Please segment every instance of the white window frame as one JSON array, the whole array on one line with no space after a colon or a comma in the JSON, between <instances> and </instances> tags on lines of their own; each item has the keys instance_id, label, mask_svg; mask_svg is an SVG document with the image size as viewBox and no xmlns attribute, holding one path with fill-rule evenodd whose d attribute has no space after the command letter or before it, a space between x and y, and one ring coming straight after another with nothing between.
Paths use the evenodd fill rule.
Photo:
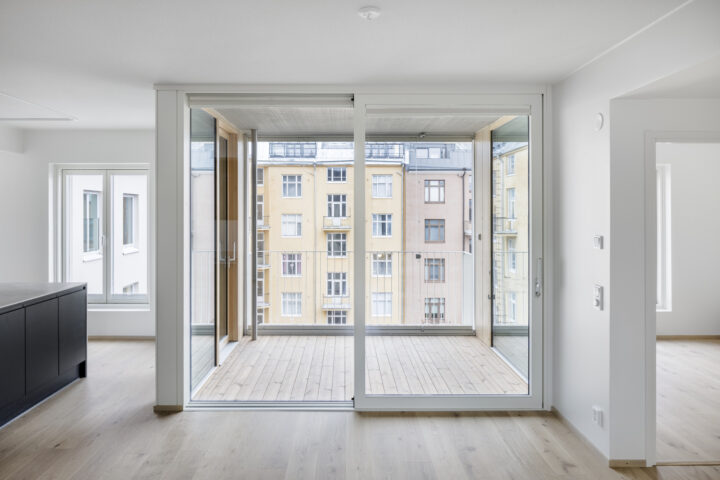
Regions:
<instances>
[{"instance_id":1,"label":"white window frame","mask_svg":"<svg viewBox=\"0 0 720 480\"><path fill-rule=\"evenodd\" d=\"M327 325L346 325L347 323L348 312L345 310L327 310Z\"/></svg>"},{"instance_id":2,"label":"white window frame","mask_svg":"<svg viewBox=\"0 0 720 480\"><path fill-rule=\"evenodd\" d=\"M347 233L327 233L327 256L330 258L343 258L347 257ZM336 244L340 246L340 249L335 249Z\"/></svg>"},{"instance_id":3,"label":"white window frame","mask_svg":"<svg viewBox=\"0 0 720 480\"><path fill-rule=\"evenodd\" d=\"M122 225L123 231L122 235L123 239L122 243L123 253L132 253L133 251L137 251L137 247L139 220L138 216L139 214L139 198L137 194L123 194L123 216ZM130 222L132 239L129 243L125 243L126 223L125 213L126 215L125 203L126 199L131 201L131 211L132 217Z\"/></svg>"},{"instance_id":4,"label":"white window frame","mask_svg":"<svg viewBox=\"0 0 720 480\"><path fill-rule=\"evenodd\" d=\"M371 297L371 315L374 317L392 317L392 299L393 295L392 292L372 292Z\"/></svg>"},{"instance_id":5,"label":"white window frame","mask_svg":"<svg viewBox=\"0 0 720 480\"><path fill-rule=\"evenodd\" d=\"M516 169L516 163L515 154L511 154L506 157L506 176L511 176L515 175Z\"/></svg>"},{"instance_id":6,"label":"white window frame","mask_svg":"<svg viewBox=\"0 0 720 480\"><path fill-rule=\"evenodd\" d=\"M260 187L264 186L264 168L262 167L257 167L256 170L256 186Z\"/></svg>"},{"instance_id":7,"label":"white window frame","mask_svg":"<svg viewBox=\"0 0 720 480\"><path fill-rule=\"evenodd\" d=\"M424 219L424 238L425 243L444 243L446 236L446 223L445 219ZM437 230L438 238L437 240L428 239L433 236L431 234L434 228Z\"/></svg>"},{"instance_id":8,"label":"white window frame","mask_svg":"<svg viewBox=\"0 0 720 480\"><path fill-rule=\"evenodd\" d=\"M327 183L347 183L347 167L327 167Z\"/></svg>"},{"instance_id":9,"label":"white window frame","mask_svg":"<svg viewBox=\"0 0 720 480\"><path fill-rule=\"evenodd\" d=\"M327 194L327 216L331 218L347 218L347 194Z\"/></svg>"},{"instance_id":10,"label":"white window frame","mask_svg":"<svg viewBox=\"0 0 720 480\"><path fill-rule=\"evenodd\" d=\"M282 198L302 198L302 174L283 174L282 177ZM290 195L290 189L291 185L295 187L295 195Z\"/></svg>"},{"instance_id":11,"label":"white window frame","mask_svg":"<svg viewBox=\"0 0 720 480\"><path fill-rule=\"evenodd\" d=\"M372 254L371 273L372 277L392 277L392 266L393 262L392 257L392 252L376 252Z\"/></svg>"},{"instance_id":12,"label":"white window frame","mask_svg":"<svg viewBox=\"0 0 720 480\"><path fill-rule=\"evenodd\" d=\"M445 258L437 257L424 258L424 279L425 283L445 283L446 274L445 267ZM434 271L438 271L438 278L434 280L432 273Z\"/></svg>"},{"instance_id":13,"label":"white window frame","mask_svg":"<svg viewBox=\"0 0 720 480\"><path fill-rule=\"evenodd\" d=\"M672 312L672 235L671 180L671 164L656 164L657 196L657 289L656 312Z\"/></svg>"},{"instance_id":14,"label":"white window frame","mask_svg":"<svg viewBox=\"0 0 720 480\"><path fill-rule=\"evenodd\" d=\"M101 310L135 308L141 307L149 309L154 308L155 294L155 273L154 265L156 252L155 243L155 190L154 173L149 164L139 163L117 164L79 163L53 164L52 171L53 180L51 194L52 201L49 228L52 233L53 245L50 252L49 265L49 278L55 282L66 282L66 258L65 211L66 195L65 188L67 175L104 175L103 190L101 197L101 236L110 238L112 223L112 202L106 200L113 197L111 179L113 175L145 175L147 180L146 199L147 211L145 233L147 237L147 293L141 294L125 295L121 293L112 293L112 269L113 247L112 242L100 240L100 250L90 254L97 256L101 255L103 260L103 294L88 294L89 310ZM136 228L136 243L138 238L137 223ZM118 286L120 290L126 286ZM124 248L120 244L117 248Z\"/></svg>"},{"instance_id":15,"label":"white window frame","mask_svg":"<svg viewBox=\"0 0 720 480\"><path fill-rule=\"evenodd\" d=\"M514 187L506 188L507 214L508 219L516 219L516 188Z\"/></svg>"},{"instance_id":16,"label":"white window frame","mask_svg":"<svg viewBox=\"0 0 720 480\"><path fill-rule=\"evenodd\" d=\"M281 214L281 237L288 238L298 238L302 237L302 214ZM286 233L291 228L289 227L293 227L294 234L290 234Z\"/></svg>"},{"instance_id":17,"label":"white window frame","mask_svg":"<svg viewBox=\"0 0 720 480\"><path fill-rule=\"evenodd\" d=\"M96 199L96 205L98 225L96 243L97 241L97 248L86 249L86 243L88 246L90 242L89 239L90 235L86 231L85 223L83 223L83 252L86 255L95 255L102 256L101 252L103 239L104 223L103 192L92 190L83 190L83 222L87 222L87 218L85 214L85 209L88 208L88 197L93 195Z\"/></svg>"},{"instance_id":18,"label":"white window frame","mask_svg":"<svg viewBox=\"0 0 720 480\"><path fill-rule=\"evenodd\" d=\"M302 253L283 253L281 261L281 277L302 277ZM295 273L289 273L292 266Z\"/></svg>"},{"instance_id":19,"label":"white window frame","mask_svg":"<svg viewBox=\"0 0 720 480\"><path fill-rule=\"evenodd\" d=\"M505 323L517 323L517 292L511 291L506 293L507 297L506 302L506 316Z\"/></svg>"},{"instance_id":20,"label":"white window frame","mask_svg":"<svg viewBox=\"0 0 720 480\"><path fill-rule=\"evenodd\" d=\"M281 295L281 316L286 317L302 317L302 292L282 292ZM291 313L290 309L291 305L293 307Z\"/></svg>"},{"instance_id":21,"label":"white window frame","mask_svg":"<svg viewBox=\"0 0 720 480\"><path fill-rule=\"evenodd\" d=\"M445 323L446 315L446 311L445 306L446 302L445 297L426 297L424 303L425 307L424 312L424 321L428 324L441 324Z\"/></svg>"},{"instance_id":22,"label":"white window frame","mask_svg":"<svg viewBox=\"0 0 720 480\"><path fill-rule=\"evenodd\" d=\"M507 269L508 274L515 274L517 271L517 257L516 246L517 240L513 237L507 237L506 240Z\"/></svg>"},{"instance_id":23,"label":"white window frame","mask_svg":"<svg viewBox=\"0 0 720 480\"><path fill-rule=\"evenodd\" d=\"M424 182L424 193L425 203L438 204L445 204L445 179L425 179ZM433 194L435 194L437 199L433 199Z\"/></svg>"},{"instance_id":24,"label":"white window frame","mask_svg":"<svg viewBox=\"0 0 720 480\"><path fill-rule=\"evenodd\" d=\"M326 297L348 297L347 280L347 272L327 272L326 277Z\"/></svg>"},{"instance_id":25,"label":"white window frame","mask_svg":"<svg viewBox=\"0 0 720 480\"><path fill-rule=\"evenodd\" d=\"M372 238L387 238L392 237L392 213L372 213Z\"/></svg>"},{"instance_id":26,"label":"white window frame","mask_svg":"<svg viewBox=\"0 0 720 480\"><path fill-rule=\"evenodd\" d=\"M372 198L392 198L393 188L393 174L373 174L372 177Z\"/></svg>"}]
</instances>

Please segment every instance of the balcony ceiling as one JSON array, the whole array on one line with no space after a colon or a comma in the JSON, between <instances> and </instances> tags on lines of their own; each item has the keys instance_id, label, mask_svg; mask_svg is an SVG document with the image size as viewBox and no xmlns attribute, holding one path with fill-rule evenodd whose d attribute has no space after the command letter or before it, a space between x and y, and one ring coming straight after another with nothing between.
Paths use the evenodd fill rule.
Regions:
<instances>
[{"instance_id":1,"label":"balcony ceiling","mask_svg":"<svg viewBox=\"0 0 720 480\"><path fill-rule=\"evenodd\" d=\"M488 83L550 84L556 82L682 4L685 0L608 0L601 2L570 0L539 1L535 0L446 0L442 2L399 0L377 2L383 14L372 23L360 19L356 12L366 1L282 0L263 2L244 0L59 1L55 0L3 0L0 4L0 92L18 98L36 110L48 110L76 121L0 121L2 125L43 128L154 128L154 83L330 84L365 85L474 85Z\"/></svg>"}]
</instances>

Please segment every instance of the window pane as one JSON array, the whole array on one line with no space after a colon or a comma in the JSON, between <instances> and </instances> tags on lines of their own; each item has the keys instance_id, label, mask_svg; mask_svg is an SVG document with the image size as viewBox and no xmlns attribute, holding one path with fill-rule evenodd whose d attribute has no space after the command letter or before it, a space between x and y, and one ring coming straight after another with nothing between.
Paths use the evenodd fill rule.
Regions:
<instances>
[{"instance_id":1,"label":"window pane","mask_svg":"<svg viewBox=\"0 0 720 480\"><path fill-rule=\"evenodd\" d=\"M66 174L64 184L65 191L64 216L64 269L64 280L71 282L87 282L88 295L103 295L105 287L104 276L104 269L105 249L102 242L104 201L104 176L100 174ZM92 297L88 300L93 301Z\"/></svg>"},{"instance_id":2,"label":"window pane","mask_svg":"<svg viewBox=\"0 0 720 480\"><path fill-rule=\"evenodd\" d=\"M147 295L148 268L147 207L147 175L141 174L117 174L111 176L111 182L112 202L111 206L112 218L111 232L112 246L112 294L129 295L134 294Z\"/></svg>"}]
</instances>

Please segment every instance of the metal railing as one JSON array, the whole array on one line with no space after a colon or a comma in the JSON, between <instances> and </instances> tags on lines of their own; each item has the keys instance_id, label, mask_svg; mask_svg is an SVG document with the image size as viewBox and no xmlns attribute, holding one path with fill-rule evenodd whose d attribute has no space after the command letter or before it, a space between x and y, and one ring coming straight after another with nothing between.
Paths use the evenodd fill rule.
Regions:
<instances>
[{"instance_id":1,"label":"metal railing","mask_svg":"<svg viewBox=\"0 0 720 480\"><path fill-rule=\"evenodd\" d=\"M352 229L352 221L350 215L341 217L335 216L323 216L323 229L328 230L336 230L340 231Z\"/></svg>"},{"instance_id":2,"label":"metal railing","mask_svg":"<svg viewBox=\"0 0 720 480\"><path fill-rule=\"evenodd\" d=\"M493 234L517 234L517 217L493 217Z\"/></svg>"},{"instance_id":3,"label":"metal railing","mask_svg":"<svg viewBox=\"0 0 720 480\"><path fill-rule=\"evenodd\" d=\"M258 216L256 221L257 223L257 229L260 230L266 230L270 228L269 217L270 216Z\"/></svg>"}]
</instances>

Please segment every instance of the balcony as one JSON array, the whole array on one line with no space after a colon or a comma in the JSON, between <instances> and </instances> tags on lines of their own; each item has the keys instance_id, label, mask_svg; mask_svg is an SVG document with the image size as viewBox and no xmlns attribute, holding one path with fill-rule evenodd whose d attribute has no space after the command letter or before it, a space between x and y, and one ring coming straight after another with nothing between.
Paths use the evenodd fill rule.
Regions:
<instances>
[{"instance_id":1,"label":"balcony","mask_svg":"<svg viewBox=\"0 0 720 480\"><path fill-rule=\"evenodd\" d=\"M322 305L322 310L350 310L352 306L349 296L332 296L324 295Z\"/></svg>"},{"instance_id":2,"label":"balcony","mask_svg":"<svg viewBox=\"0 0 720 480\"><path fill-rule=\"evenodd\" d=\"M493 217L493 234L500 235L517 235L517 217Z\"/></svg>"},{"instance_id":3,"label":"balcony","mask_svg":"<svg viewBox=\"0 0 720 480\"><path fill-rule=\"evenodd\" d=\"M271 304L270 303L270 296L267 292L263 294L257 296L257 308L260 309L265 309L270 308Z\"/></svg>"},{"instance_id":4,"label":"balcony","mask_svg":"<svg viewBox=\"0 0 720 480\"><path fill-rule=\"evenodd\" d=\"M261 216L256 219L257 230L269 230L270 228L269 220L269 216Z\"/></svg>"},{"instance_id":5,"label":"balcony","mask_svg":"<svg viewBox=\"0 0 720 480\"><path fill-rule=\"evenodd\" d=\"M330 231L347 231L352 229L352 223L350 215L342 217L334 216L323 216L323 230Z\"/></svg>"},{"instance_id":6,"label":"balcony","mask_svg":"<svg viewBox=\"0 0 720 480\"><path fill-rule=\"evenodd\" d=\"M256 268L259 270L266 270L270 268L270 256L269 252L262 251L258 251L256 254Z\"/></svg>"}]
</instances>

